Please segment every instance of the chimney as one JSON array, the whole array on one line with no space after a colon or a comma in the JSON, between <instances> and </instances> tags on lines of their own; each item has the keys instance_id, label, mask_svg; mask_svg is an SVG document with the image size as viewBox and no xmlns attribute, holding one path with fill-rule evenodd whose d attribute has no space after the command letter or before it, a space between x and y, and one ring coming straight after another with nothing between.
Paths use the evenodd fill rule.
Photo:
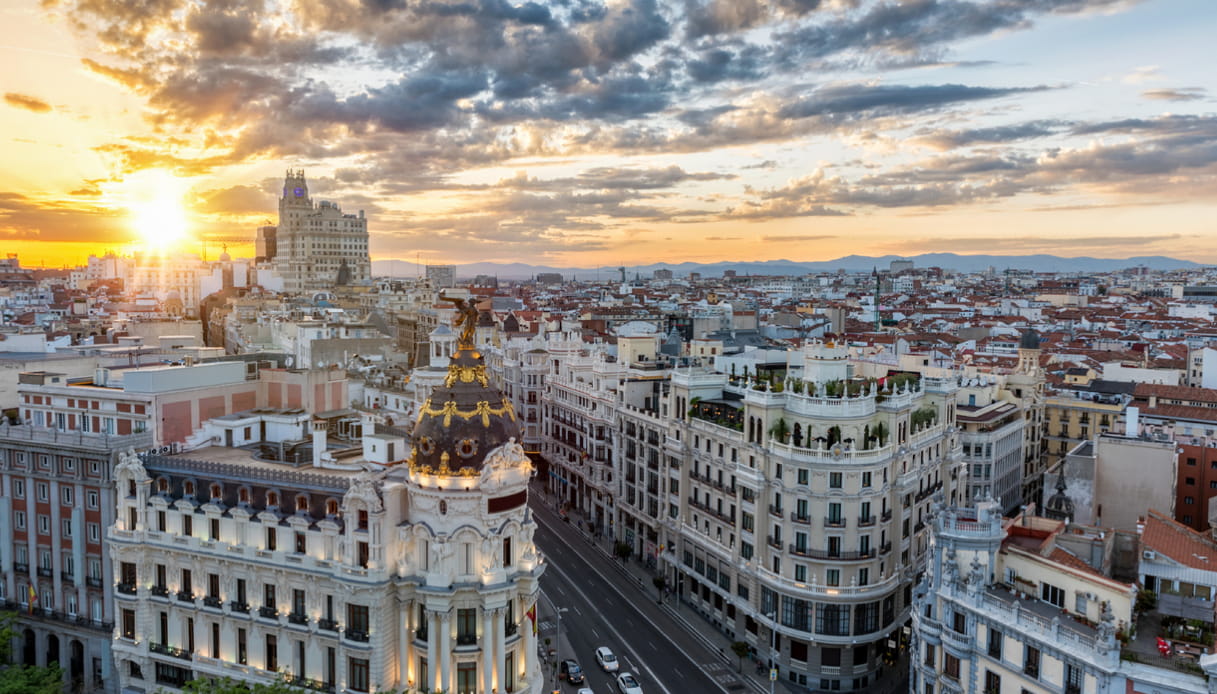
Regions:
<instances>
[{"instance_id":1,"label":"chimney","mask_svg":"<svg viewBox=\"0 0 1217 694\"><path fill-rule=\"evenodd\" d=\"M1126 425L1125 436L1133 438L1137 437L1139 432L1139 408L1130 406L1126 410Z\"/></svg>"},{"instance_id":2,"label":"chimney","mask_svg":"<svg viewBox=\"0 0 1217 694\"><path fill-rule=\"evenodd\" d=\"M315 419L311 421L312 426L313 446L313 465L316 469L322 467L322 457L327 445L327 423L323 420L319 419Z\"/></svg>"}]
</instances>

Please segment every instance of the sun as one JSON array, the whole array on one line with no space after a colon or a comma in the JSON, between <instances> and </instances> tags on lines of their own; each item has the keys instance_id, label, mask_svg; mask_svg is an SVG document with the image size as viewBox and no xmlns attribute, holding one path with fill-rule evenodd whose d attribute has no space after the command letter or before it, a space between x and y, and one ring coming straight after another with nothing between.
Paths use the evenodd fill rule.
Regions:
<instances>
[{"instance_id":1,"label":"sun","mask_svg":"<svg viewBox=\"0 0 1217 694\"><path fill-rule=\"evenodd\" d=\"M151 249L166 250L179 246L186 238L189 224L182 202L189 184L164 170L152 169L139 172L128 177L123 181L120 204L127 209L131 226L137 237L137 242Z\"/></svg>"}]
</instances>

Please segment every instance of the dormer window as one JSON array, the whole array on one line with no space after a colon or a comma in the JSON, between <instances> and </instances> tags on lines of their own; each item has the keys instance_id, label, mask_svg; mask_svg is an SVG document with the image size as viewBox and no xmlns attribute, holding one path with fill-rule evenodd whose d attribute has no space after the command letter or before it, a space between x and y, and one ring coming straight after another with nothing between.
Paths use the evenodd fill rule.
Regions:
<instances>
[{"instance_id":1,"label":"dormer window","mask_svg":"<svg viewBox=\"0 0 1217 694\"><path fill-rule=\"evenodd\" d=\"M222 498L222 486L216 483L210 484L210 499L214 501Z\"/></svg>"},{"instance_id":2,"label":"dormer window","mask_svg":"<svg viewBox=\"0 0 1217 694\"><path fill-rule=\"evenodd\" d=\"M189 497L193 497L195 493L195 486L194 482L190 481L183 482L183 492L185 496Z\"/></svg>"},{"instance_id":3,"label":"dormer window","mask_svg":"<svg viewBox=\"0 0 1217 694\"><path fill-rule=\"evenodd\" d=\"M369 521L368 516L367 510L358 510L358 521L357 528L360 530L367 530Z\"/></svg>"},{"instance_id":4,"label":"dormer window","mask_svg":"<svg viewBox=\"0 0 1217 694\"><path fill-rule=\"evenodd\" d=\"M158 493L167 494L169 490L169 483L167 479L163 478L158 478L157 483L157 487Z\"/></svg>"},{"instance_id":5,"label":"dormer window","mask_svg":"<svg viewBox=\"0 0 1217 694\"><path fill-rule=\"evenodd\" d=\"M250 496L248 488L241 488L238 493L239 503L248 505L250 502Z\"/></svg>"},{"instance_id":6,"label":"dormer window","mask_svg":"<svg viewBox=\"0 0 1217 694\"><path fill-rule=\"evenodd\" d=\"M309 510L309 497L301 495L296 497L296 509L297 513L307 513Z\"/></svg>"},{"instance_id":7,"label":"dormer window","mask_svg":"<svg viewBox=\"0 0 1217 694\"><path fill-rule=\"evenodd\" d=\"M337 500L333 499L328 499L326 502L326 516L335 517L339 515L339 504Z\"/></svg>"},{"instance_id":8,"label":"dormer window","mask_svg":"<svg viewBox=\"0 0 1217 694\"><path fill-rule=\"evenodd\" d=\"M272 491L267 493L266 499L268 508L277 508L279 505L279 496L277 492Z\"/></svg>"}]
</instances>

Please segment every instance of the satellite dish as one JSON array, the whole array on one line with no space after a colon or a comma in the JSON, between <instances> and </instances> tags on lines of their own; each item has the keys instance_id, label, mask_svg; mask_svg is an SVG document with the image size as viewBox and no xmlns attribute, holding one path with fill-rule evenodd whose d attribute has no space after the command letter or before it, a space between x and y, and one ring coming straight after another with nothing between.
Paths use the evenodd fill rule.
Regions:
<instances>
[{"instance_id":1,"label":"satellite dish","mask_svg":"<svg viewBox=\"0 0 1217 694\"><path fill-rule=\"evenodd\" d=\"M293 366L294 361L294 357L289 355L285 359L285 365L289 368Z\"/></svg>"}]
</instances>

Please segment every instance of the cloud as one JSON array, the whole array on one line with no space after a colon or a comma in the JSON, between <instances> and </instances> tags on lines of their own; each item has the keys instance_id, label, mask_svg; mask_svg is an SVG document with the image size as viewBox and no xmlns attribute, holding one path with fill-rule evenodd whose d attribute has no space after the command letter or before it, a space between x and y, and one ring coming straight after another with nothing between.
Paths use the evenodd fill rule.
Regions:
<instances>
[{"instance_id":1,"label":"cloud","mask_svg":"<svg viewBox=\"0 0 1217 694\"><path fill-rule=\"evenodd\" d=\"M55 200L47 201L17 193L0 192L0 235L6 238L52 242L86 240L100 244L129 242L133 236L126 217L120 212L99 206L88 205L82 206L64 201Z\"/></svg>"},{"instance_id":2,"label":"cloud","mask_svg":"<svg viewBox=\"0 0 1217 694\"><path fill-rule=\"evenodd\" d=\"M760 240L765 243L802 243L839 238L835 235L788 234L790 235L763 235Z\"/></svg>"},{"instance_id":3,"label":"cloud","mask_svg":"<svg viewBox=\"0 0 1217 694\"><path fill-rule=\"evenodd\" d=\"M1166 88L1146 90L1142 92L1142 97L1151 100L1180 101L1193 101L1202 99L1207 96L1207 90L1200 87L1187 87L1183 88Z\"/></svg>"},{"instance_id":4,"label":"cloud","mask_svg":"<svg viewBox=\"0 0 1217 694\"><path fill-rule=\"evenodd\" d=\"M783 107L778 114L784 118L805 118L815 116L843 116L862 113L882 115L935 109L951 104L1003 97L1048 89L1045 87L1023 88L1000 88L978 87L956 84L912 86L908 85L874 85L856 84L826 87Z\"/></svg>"},{"instance_id":5,"label":"cloud","mask_svg":"<svg viewBox=\"0 0 1217 694\"><path fill-rule=\"evenodd\" d=\"M4 94L4 101L13 107L28 110L37 113L45 113L52 110L52 106L46 102L33 96L10 92Z\"/></svg>"},{"instance_id":6,"label":"cloud","mask_svg":"<svg viewBox=\"0 0 1217 694\"><path fill-rule=\"evenodd\" d=\"M1008 124L985 128L977 128L962 130L932 130L923 132L912 138L912 142L940 150L947 150L981 144L1006 144L1054 135L1066 128L1067 124L1060 121L1045 120Z\"/></svg>"}]
</instances>

